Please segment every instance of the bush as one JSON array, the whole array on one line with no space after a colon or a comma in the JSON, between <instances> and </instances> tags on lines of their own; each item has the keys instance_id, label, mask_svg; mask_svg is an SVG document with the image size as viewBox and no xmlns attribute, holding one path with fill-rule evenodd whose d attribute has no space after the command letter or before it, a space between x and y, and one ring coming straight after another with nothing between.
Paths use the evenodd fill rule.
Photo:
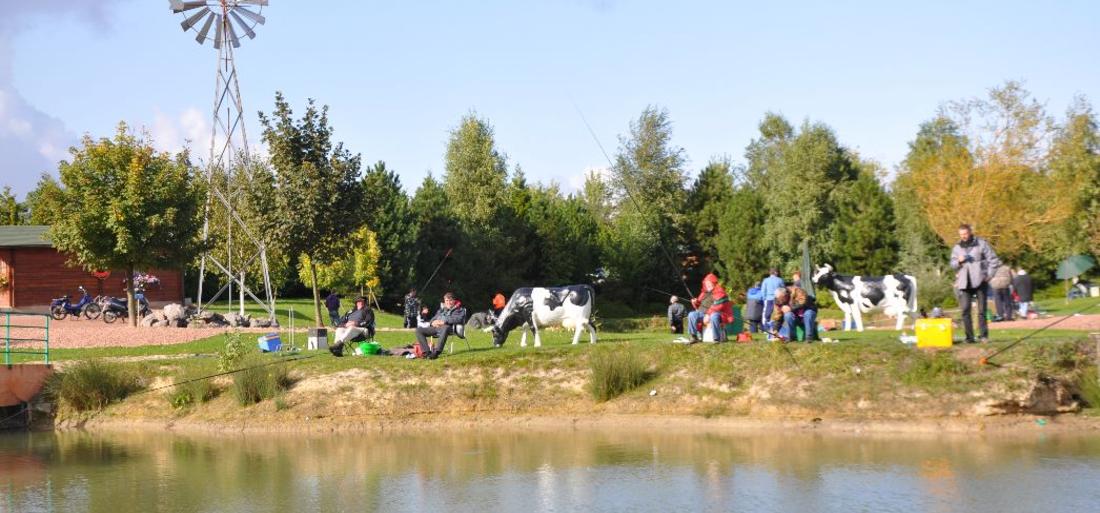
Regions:
<instances>
[{"instance_id":1,"label":"bush","mask_svg":"<svg viewBox=\"0 0 1100 513\"><path fill-rule=\"evenodd\" d=\"M250 350L249 344L247 344L239 331L234 330L225 335L226 343L225 348L217 353L218 359L218 370L221 372L227 372L235 369L240 368L242 362Z\"/></svg>"},{"instance_id":2,"label":"bush","mask_svg":"<svg viewBox=\"0 0 1100 513\"><path fill-rule=\"evenodd\" d=\"M909 385L925 386L945 381L950 381L955 377L965 375L970 371L967 365L955 359L951 352L945 351L929 355L922 352L913 353L909 368L904 371L901 376L903 382Z\"/></svg>"},{"instance_id":3,"label":"bush","mask_svg":"<svg viewBox=\"0 0 1100 513\"><path fill-rule=\"evenodd\" d=\"M590 357L591 376L590 390L594 398L598 401L608 401L643 384L651 378L645 364L635 351L629 350L622 350L620 345L616 350L600 349L593 351Z\"/></svg>"},{"instance_id":4,"label":"bush","mask_svg":"<svg viewBox=\"0 0 1100 513\"><path fill-rule=\"evenodd\" d=\"M240 405L245 406L257 403L275 397L292 386L293 382L285 365L263 365L271 361L257 357L246 359L243 363L245 369L233 375L233 388L234 394Z\"/></svg>"},{"instance_id":5,"label":"bush","mask_svg":"<svg viewBox=\"0 0 1100 513\"><path fill-rule=\"evenodd\" d=\"M171 388L166 397L170 404L177 409L181 409L189 407L199 403L204 403L212 399L218 395L219 391L209 379L197 379L199 380L187 382Z\"/></svg>"},{"instance_id":6,"label":"bush","mask_svg":"<svg viewBox=\"0 0 1100 513\"><path fill-rule=\"evenodd\" d=\"M59 400L63 401L78 411L98 410L113 402L123 399L142 388L140 380L135 374L116 364L97 360L87 360L79 362L52 376L47 386L47 392Z\"/></svg>"},{"instance_id":7,"label":"bush","mask_svg":"<svg viewBox=\"0 0 1100 513\"><path fill-rule=\"evenodd\" d=\"M1087 407L1096 410L1100 410L1100 378L1099 380L1096 368L1087 368L1080 376L1078 383L1079 394L1081 399Z\"/></svg>"}]
</instances>

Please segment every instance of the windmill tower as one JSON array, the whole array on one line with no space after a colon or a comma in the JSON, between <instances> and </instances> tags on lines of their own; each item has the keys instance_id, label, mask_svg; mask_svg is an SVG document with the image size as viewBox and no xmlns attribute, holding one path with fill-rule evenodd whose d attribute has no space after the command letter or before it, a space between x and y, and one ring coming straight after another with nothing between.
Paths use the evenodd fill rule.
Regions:
<instances>
[{"instance_id":1,"label":"windmill tower","mask_svg":"<svg viewBox=\"0 0 1100 513\"><path fill-rule=\"evenodd\" d=\"M220 299L224 293L232 309L235 285L238 296L239 314L244 314L246 296L260 305L274 318L274 298L272 294L265 243L252 232L238 213L239 195L233 188L232 174L246 168L249 160L249 148L246 134L244 109L238 85L238 77L234 59L234 49L239 48L242 34L253 40L255 27L266 22L262 12L269 0L204 0L192 1L170 0L171 11L183 15L182 29L196 33L195 40L201 45L209 41L217 51L217 65L209 159L206 173L209 189L204 216L203 241L210 239L212 229L218 230L225 242L225 253L219 258L208 252L203 255L200 265L197 305L200 310ZM221 288L204 302L203 282L208 269L226 278ZM246 271L258 261L262 276L263 294L260 298L246 285ZM213 178L217 170L229 178L224 187Z\"/></svg>"}]
</instances>

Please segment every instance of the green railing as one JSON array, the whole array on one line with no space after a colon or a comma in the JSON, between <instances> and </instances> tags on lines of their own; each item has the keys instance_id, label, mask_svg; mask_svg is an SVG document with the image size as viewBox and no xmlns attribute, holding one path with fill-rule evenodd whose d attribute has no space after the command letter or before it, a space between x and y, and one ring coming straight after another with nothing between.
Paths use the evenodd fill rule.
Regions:
<instances>
[{"instance_id":1,"label":"green railing","mask_svg":"<svg viewBox=\"0 0 1100 513\"><path fill-rule=\"evenodd\" d=\"M4 365L13 365L13 355L43 355L45 365L50 363L49 350L49 328L51 317L47 314L12 311L2 311L0 315L4 322L3 329L4 336L3 343ZM41 342L41 350L37 347L18 347ZM35 324L36 319L43 319L42 324ZM40 338L34 337L39 331L43 337ZM13 336L13 328L15 331L17 336ZM13 320L20 324L12 324Z\"/></svg>"}]
</instances>

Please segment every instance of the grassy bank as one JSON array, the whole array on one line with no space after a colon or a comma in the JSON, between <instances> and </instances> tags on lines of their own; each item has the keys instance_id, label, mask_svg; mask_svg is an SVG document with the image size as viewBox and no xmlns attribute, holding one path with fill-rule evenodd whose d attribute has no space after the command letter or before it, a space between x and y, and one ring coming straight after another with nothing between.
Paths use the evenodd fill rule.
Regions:
<instances>
[{"instance_id":1,"label":"grassy bank","mask_svg":"<svg viewBox=\"0 0 1100 513\"><path fill-rule=\"evenodd\" d=\"M789 419L826 417L889 420L953 418L978 418L1001 409L1025 411L1029 392L1042 379L1055 379L1083 405L1087 394L1097 389L1077 386L1095 364L1086 333L1054 330L1043 332L995 360L999 366L979 365L979 359L1027 332L997 331L991 345L956 347L946 351L926 352L898 343L896 332L831 333L837 344L782 344L766 343L681 346L669 343L672 337L657 331L601 332L599 344L570 346L571 333L543 332L543 348L520 348L515 333L502 349L492 349L489 334L470 333L470 347L456 338L455 353L430 361L380 356L334 358L326 352L304 352L294 357L263 355L256 362L286 367L286 390L260 398L256 404L243 407L234 391L233 377L212 378L213 389L202 392L203 400L182 400L171 389L139 392L94 414L79 414L63 406L56 420L63 424L91 419L109 422L188 422L234 425L287 425L364 422L372 419L473 418L484 416L576 416L627 415ZM146 390L216 373L225 334L186 344L144 347L58 350L53 354L63 370L71 361L99 359L141 376ZM413 343L412 332L381 332L378 338L385 348ZM1092 397L1087 404L1100 403L1100 397Z\"/></svg>"}]
</instances>

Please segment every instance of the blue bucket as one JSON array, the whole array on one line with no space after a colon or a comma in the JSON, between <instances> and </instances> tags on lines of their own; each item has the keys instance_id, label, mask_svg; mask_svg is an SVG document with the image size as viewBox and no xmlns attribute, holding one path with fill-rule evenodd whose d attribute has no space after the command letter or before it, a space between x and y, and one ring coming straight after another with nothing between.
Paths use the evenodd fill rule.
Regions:
<instances>
[{"instance_id":1,"label":"blue bucket","mask_svg":"<svg viewBox=\"0 0 1100 513\"><path fill-rule=\"evenodd\" d=\"M257 338L259 349L264 352L274 352L278 351L281 345L281 340L278 333L268 333Z\"/></svg>"}]
</instances>

